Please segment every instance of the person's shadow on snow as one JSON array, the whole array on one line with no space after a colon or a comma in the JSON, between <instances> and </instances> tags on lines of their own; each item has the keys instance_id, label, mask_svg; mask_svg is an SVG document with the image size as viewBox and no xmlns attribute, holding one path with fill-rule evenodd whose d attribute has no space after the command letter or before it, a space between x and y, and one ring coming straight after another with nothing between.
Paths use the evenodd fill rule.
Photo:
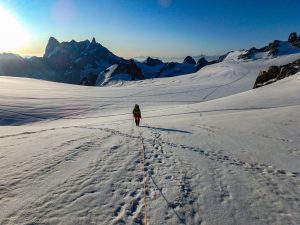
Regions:
<instances>
[{"instance_id":1,"label":"person's shadow on snow","mask_svg":"<svg viewBox=\"0 0 300 225\"><path fill-rule=\"evenodd\" d=\"M144 125L145 126L139 126L142 127L146 128L155 129L160 131L171 132L176 132L188 134L192 134L191 132L182 130L175 129L161 128L148 126Z\"/></svg>"}]
</instances>

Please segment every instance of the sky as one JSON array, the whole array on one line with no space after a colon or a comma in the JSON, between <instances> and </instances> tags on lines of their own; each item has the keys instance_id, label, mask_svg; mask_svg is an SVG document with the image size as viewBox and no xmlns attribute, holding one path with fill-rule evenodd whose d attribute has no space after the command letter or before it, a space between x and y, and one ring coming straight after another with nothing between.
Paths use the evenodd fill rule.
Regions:
<instances>
[{"instance_id":1,"label":"sky","mask_svg":"<svg viewBox=\"0 0 300 225\"><path fill-rule=\"evenodd\" d=\"M201 54L212 55L220 55L232 50L247 49L251 47L262 47L276 39L287 40L288 35L294 31L300 34L300 0L294 0L171 0L0 0L0 52L11 52L22 55L33 55L42 56L44 52L49 37L53 36L59 41L69 41L73 39L77 41L95 38L100 43L117 55L127 58L142 56L169 57L182 57L187 55L196 56Z\"/></svg>"}]
</instances>

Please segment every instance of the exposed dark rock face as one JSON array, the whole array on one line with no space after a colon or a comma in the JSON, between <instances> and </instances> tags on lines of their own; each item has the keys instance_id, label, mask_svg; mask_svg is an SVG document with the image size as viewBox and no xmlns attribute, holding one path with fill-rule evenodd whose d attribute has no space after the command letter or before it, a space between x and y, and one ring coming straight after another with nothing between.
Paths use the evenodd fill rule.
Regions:
<instances>
[{"instance_id":1,"label":"exposed dark rock face","mask_svg":"<svg viewBox=\"0 0 300 225\"><path fill-rule=\"evenodd\" d=\"M257 88L271 83L276 82L276 81L295 74L300 71L300 59L286 65L278 66L270 66L268 70L269 71L260 71L258 76L256 80L253 88Z\"/></svg>"},{"instance_id":2,"label":"exposed dark rock face","mask_svg":"<svg viewBox=\"0 0 300 225\"><path fill-rule=\"evenodd\" d=\"M220 56L219 59L214 61L210 62L211 64L219 62L221 62L233 51L231 51L225 54Z\"/></svg>"},{"instance_id":3,"label":"exposed dark rock face","mask_svg":"<svg viewBox=\"0 0 300 225\"><path fill-rule=\"evenodd\" d=\"M139 68L134 60L127 60L125 61L116 63L111 66L99 74L96 81L96 85L104 86L105 85L114 84L119 81L138 80L145 79L145 78L140 68ZM119 78L122 77L121 79Z\"/></svg>"},{"instance_id":4,"label":"exposed dark rock face","mask_svg":"<svg viewBox=\"0 0 300 225\"><path fill-rule=\"evenodd\" d=\"M79 84L81 85L90 86L94 86L96 85L97 77L98 79L98 74L91 73L89 74L82 79Z\"/></svg>"},{"instance_id":5,"label":"exposed dark rock face","mask_svg":"<svg viewBox=\"0 0 300 225\"><path fill-rule=\"evenodd\" d=\"M55 50L59 51L59 49L61 45L54 37L50 37L48 41L48 44L47 44L45 52L44 57L46 57L46 58L51 56L51 55L54 51Z\"/></svg>"},{"instance_id":6,"label":"exposed dark rock face","mask_svg":"<svg viewBox=\"0 0 300 225\"><path fill-rule=\"evenodd\" d=\"M179 63L173 62L168 62L170 63L166 63L166 65L159 70L156 75L156 79L157 78L161 77L162 73L166 72L166 71L174 68Z\"/></svg>"},{"instance_id":7,"label":"exposed dark rock face","mask_svg":"<svg viewBox=\"0 0 300 225\"><path fill-rule=\"evenodd\" d=\"M275 56L279 54L279 48L278 50L280 42L281 41L275 40L272 44L271 42L267 48L266 46L266 50L265 48L264 52L268 52L269 51L268 55L271 56Z\"/></svg>"},{"instance_id":8,"label":"exposed dark rock face","mask_svg":"<svg viewBox=\"0 0 300 225\"><path fill-rule=\"evenodd\" d=\"M86 85L92 85L96 82L98 74L115 63L119 65L117 72L127 73L133 80L140 79L144 79L144 76L133 60L126 60L115 55L100 44L93 38L91 42L87 40L85 41L77 42L73 40L69 42L59 42L54 37L50 37L43 57L34 57L27 59L12 54L0 55L0 62L1 74L16 76L23 76L61 82Z\"/></svg>"},{"instance_id":9,"label":"exposed dark rock face","mask_svg":"<svg viewBox=\"0 0 300 225\"><path fill-rule=\"evenodd\" d=\"M205 66L209 64L209 62L204 58L200 58L197 63L196 66L197 71L204 67Z\"/></svg>"},{"instance_id":10,"label":"exposed dark rock face","mask_svg":"<svg viewBox=\"0 0 300 225\"><path fill-rule=\"evenodd\" d=\"M187 56L184 60L183 63L190 64L191 64L195 65L196 63L196 62L191 56Z\"/></svg>"},{"instance_id":11,"label":"exposed dark rock face","mask_svg":"<svg viewBox=\"0 0 300 225\"><path fill-rule=\"evenodd\" d=\"M169 76L164 74L168 74L169 71L172 70L173 74L176 75L192 73L196 72L202 68L208 65L210 65L221 62L225 59L230 52L224 55L220 56L217 60L214 60L209 62L204 58L203 57L199 59L197 63L195 61L192 57L188 56L185 59L183 63L170 62L165 64L165 66L160 69L156 74L156 77ZM185 64L188 67L184 67Z\"/></svg>"},{"instance_id":12,"label":"exposed dark rock face","mask_svg":"<svg viewBox=\"0 0 300 225\"><path fill-rule=\"evenodd\" d=\"M291 44L292 43L296 42L298 38L297 35L297 33L295 32L293 32L289 35L288 40Z\"/></svg>"},{"instance_id":13,"label":"exposed dark rock face","mask_svg":"<svg viewBox=\"0 0 300 225\"><path fill-rule=\"evenodd\" d=\"M228 55L228 54L232 52L229 52L225 54L220 56L217 60L214 60L209 62L204 58L200 58L195 66L197 71L204 67L208 65L212 65L213 64L222 62Z\"/></svg>"},{"instance_id":14,"label":"exposed dark rock face","mask_svg":"<svg viewBox=\"0 0 300 225\"><path fill-rule=\"evenodd\" d=\"M251 59L256 53L265 52L269 52L268 55L269 56L277 56L279 53L279 47L281 43L283 43L282 41L276 40L274 41L268 45L262 48L258 49L254 47L248 50L247 53L243 54L242 54L237 58L242 59ZM292 44L295 47L300 48L300 37L299 35L298 37L296 32L294 32L290 34L288 38L288 42Z\"/></svg>"},{"instance_id":15,"label":"exposed dark rock face","mask_svg":"<svg viewBox=\"0 0 300 225\"><path fill-rule=\"evenodd\" d=\"M207 61L207 64L205 65L211 65L213 64L222 62L232 51L229 52L223 55L219 56L219 58L215 60L211 61L208 62L205 58L200 58L197 63L196 65L197 67L198 62L200 66L202 64L204 65ZM201 66L200 70L202 68Z\"/></svg>"},{"instance_id":16,"label":"exposed dark rock face","mask_svg":"<svg viewBox=\"0 0 300 225\"><path fill-rule=\"evenodd\" d=\"M162 64L164 63L162 61L158 59L154 59L150 57L148 57L144 62L146 65L151 66L156 66Z\"/></svg>"},{"instance_id":17,"label":"exposed dark rock face","mask_svg":"<svg viewBox=\"0 0 300 225\"><path fill-rule=\"evenodd\" d=\"M107 49L100 44L96 42L95 37L91 42L87 40L79 42L73 40L70 42L65 42L59 43L55 38L51 37L48 42L45 53L43 57L48 66L57 71L61 73L70 73L82 75L83 71L87 65L92 69L103 70L108 66L115 62L122 61L123 59L117 56L112 53Z\"/></svg>"},{"instance_id":18,"label":"exposed dark rock face","mask_svg":"<svg viewBox=\"0 0 300 225\"><path fill-rule=\"evenodd\" d=\"M136 80L145 79L145 78L142 73L141 69L138 67L134 61L135 60L130 60L126 61L117 63L118 65L117 69L113 72L112 76L116 75L117 74L121 74L125 73L131 75L131 80Z\"/></svg>"},{"instance_id":19,"label":"exposed dark rock face","mask_svg":"<svg viewBox=\"0 0 300 225\"><path fill-rule=\"evenodd\" d=\"M171 69L175 67L177 67L175 66L179 64L175 62L170 62L166 64L166 69Z\"/></svg>"},{"instance_id":20,"label":"exposed dark rock face","mask_svg":"<svg viewBox=\"0 0 300 225\"><path fill-rule=\"evenodd\" d=\"M247 53L239 55L238 59L249 59L253 58L253 57L256 53L265 52L269 52L268 55L269 56L274 56L278 55L279 51L279 49L278 49L281 42L277 40L275 40L267 46L266 46L262 48L258 49L254 47L248 50Z\"/></svg>"},{"instance_id":21,"label":"exposed dark rock face","mask_svg":"<svg viewBox=\"0 0 300 225\"><path fill-rule=\"evenodd\" d=\"M288 40L288 41L294 45L295 47L300 48L300 34L297 38L297 34L298 33L294 32L290 34Z\"/></svg>"}]
</instances>

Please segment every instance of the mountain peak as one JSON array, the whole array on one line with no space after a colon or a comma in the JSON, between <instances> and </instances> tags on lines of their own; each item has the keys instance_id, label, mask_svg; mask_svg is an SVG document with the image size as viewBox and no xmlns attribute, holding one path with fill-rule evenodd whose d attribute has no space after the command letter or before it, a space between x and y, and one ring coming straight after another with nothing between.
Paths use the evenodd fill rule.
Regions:
<instances>
[{"instance_id":1,"label":"mountain peak","mask_svg":"<svg viewBox=\"0 0 300 225\"><path fill-rule=\"evenodd\" d=\"M194 64L195 66L196 62L191 56L187 56L184 60L183 64L184 63L189 64Z\"/></svg>"},{"instance_id":2,"label":"mountain peak","mask_svg":"<svg viewBox=\"0 0 300 225\"><path fill-rule=\"evenodd\" d=\"M163 63L161 60L152 58L151 57L147 57L147 58L144 62L146 65L151 66L155 66L160 64L164 64Z\"/></svg>"},{"instance_id":3,"label":"mountain peak","mask_svg":"<svg viewBox=\"0 0 300 225\"><path fill-rule=\"evenodd\" d=\"M56 38L52 37L50 37L48 41L48 45L59 45L60 43Z\"/></svg>"},{"instance_id":4,"label":"mountain peak","mask_svg":"<svg viewBox=\"0 0 300 225\"><path fill-rule=\"evenodd\" d=\"M292 32L289 36L288 38L288 42L292 43L295 47L300 48L300 34L298 37L296 32Z\"/></svg>"},{"instance_id":5,"label":"mountain peak","mask_svg":"<svg viewBox=\"0 0 300 225\"><path fill-rule=\"evenodd\" d=\"M53 37L50 37L48 41L48 43L46 47L46 51L45 52L44 57L48 57L50 53L54 51L54 49L55 49L61 45L59 41Z\"/></svg>"}]
</instances>

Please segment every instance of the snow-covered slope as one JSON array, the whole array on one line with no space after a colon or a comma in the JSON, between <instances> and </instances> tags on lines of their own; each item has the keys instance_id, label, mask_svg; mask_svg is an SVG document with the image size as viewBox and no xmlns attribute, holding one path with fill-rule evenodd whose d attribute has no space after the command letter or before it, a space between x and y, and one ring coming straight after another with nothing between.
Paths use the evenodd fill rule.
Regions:
<instances>
[{"instance_id":1,"label":"snow-covered slope","mask_svg":"<svg viewBox=\"0 0 300 225\"><path fill-rule=\"evenodd\" d=\"M142 98L144 102L155 101L158 95L160 100L168 103L181 101L197 102L210 100L246 91L252 89L260 70L265 70L272 65L283 65L300 58L300 53L286 55L270 59L242 60L237 59L237 56L243 52L239 51L230 53L224 60L223 62L207 66L195 73L182 76L140 81L135 82L130 85L142 91L140 94L135 96L138 98ZM161 88L166 86L169 88Z\"/></svg>"},{"instance_id":2,"label":"snow-covered slope","mask_svg":"<svg viewBox=\"0 0 300 225\"><path fill-rule=\"evenodd\" d=\"M0 224L143 224L143 179L141 169L141 136L145 146L148 220L150 224L281 224L297 224L300 219L299 209L300 183L300 97L300 73L262 88L251 90L259 70L275 64L281 65L296 59L298 54L268 59L264 59L246 62L237 60L233 57L223 62L205 67L196 73L184 76L131 82L121 87L82 87L21 78L0 77L0 190ZM142 125L139 129L133 126L131 111L135 103L139 103L142 111Z\"/></svg>"},{"instance_id":3,"label":"snow-covered slope","mask_svg":"<svg viewBox=\"0 0 300 225\"><path fill-rule=\"evenodd\" d=\"M101 86L102 86L107 83L109 82L112 77L112 73L117 69L118 65L116 64L114 64L98 75L98 78L96 82L96 85Z\"/></svg>"}]
</instances>

